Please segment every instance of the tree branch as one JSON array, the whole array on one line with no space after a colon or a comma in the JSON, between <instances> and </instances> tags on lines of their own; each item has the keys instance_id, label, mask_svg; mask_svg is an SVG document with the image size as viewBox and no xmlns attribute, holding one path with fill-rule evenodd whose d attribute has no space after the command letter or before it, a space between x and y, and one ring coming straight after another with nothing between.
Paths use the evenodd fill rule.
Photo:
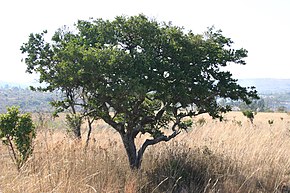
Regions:
<instances>
[{"instance_id":1,"label":"tree branch","mask_svg":"<svg viewBox=\"0 0 290 193\"><path fill-rule=\"evenodd\" d=\"M174 138L182 131L175 131L169 136L162 135L154 139L146 139L146 140L138 151L137 157L139 165L140 163L141 165L141 162L143 155L145 151L148 146L157 144L158 143L163 141L166 142L172 139L173 138Z\"/></svg>"},{"instance_id":2,"label":"tree branch","mask_svg":"<svg viewBox=\"0 0 290 193\"><path fill-rule=\"evenodd\" d=\"M103 105L103 109L107 109L103 111L105 112L105 114L101 116L100 116L105 122L111 126L120 133L124 133L125 132L124 125L121 124L114 121L110 115L109 113L109 109L107 108L105 102Z\"/></svg>"}]
</instances>

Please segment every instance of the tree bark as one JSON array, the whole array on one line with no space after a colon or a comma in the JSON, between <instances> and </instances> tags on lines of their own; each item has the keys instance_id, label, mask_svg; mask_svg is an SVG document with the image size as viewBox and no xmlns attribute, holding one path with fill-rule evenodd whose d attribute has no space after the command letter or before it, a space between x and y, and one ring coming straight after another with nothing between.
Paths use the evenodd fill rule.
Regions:
<instances>
[{"instance_id":1,"label":"tree bark","mask_svg":"<svg viewBox=\"0 0 290 193\"><path fill-rule=\"evenodd\" d=\"M72 122L73 120L73 128L72 128L74 135L76 139L81 139L81 119L80 119L76 117L77 113L76 108L75 110L75 105L73 101L75 101L74 98L73 92L71 92L67 91L67 96L70 100L70 105L72 112L73 118Z\"/></svg>"},{"instance_id":2,"label":"tree bark","mask_svg":"<svg viewBox=\"0 0 290 193\"><path fill-rule=\"evenodd\" d=\"M141 165L141 160L138 159L136 147L133 135L132 133L124 133L126 134L121 134L121 137L126 151L129 162L130 168L133 170L139 169Z\"/></svg>"},{"instance_id":3,"label":"tree bark","mask_svg":"<svg viewBox=\"0 0 290 193\"><path fill-rule=\"evenodd\" d=\"M93 121L92 119L91 121L89 117L87 117L88 129L89 127L86 141L86 147L84 148L87 148L89 143L91 133L92 129L92 125Z\"/></svg>"}]
</instances>

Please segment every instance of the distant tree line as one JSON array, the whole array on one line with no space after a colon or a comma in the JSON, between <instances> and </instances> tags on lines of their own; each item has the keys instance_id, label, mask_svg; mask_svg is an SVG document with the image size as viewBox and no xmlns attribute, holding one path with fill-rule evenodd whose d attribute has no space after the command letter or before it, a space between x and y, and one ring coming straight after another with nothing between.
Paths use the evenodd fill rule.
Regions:
<instances>
[{"instance_id":1,"label":"distant tree line","mask_svg":"<svg viewBox=\"0 0 290 193\"><path fill-rule=\"evenodd\" d=\"M280 93L276 93L278 94L264 95L260 95L260 99L253 100L251 104L247 104L241 101L235 101L228 99L218 99L219 104L223 106L230 105L233 109L231 110L237 111L241 111L248 110L256 112L286 112L290 111L290 93L286 93L282 94Z\"/></svg>"},{"instance_id":2,"label":"distant tree line","mask_svg":"<svg viewBox=\"0 0 290 193\"><path fill-rule=\"evenodd\" d=\"M13 86L6 86L4 87L0 87L0 113L5 113L7 107L12 106L19 106L22 112L52 112L54 111L53 107L48 103L54 101L60 97L60 95L56 93L32 91L28 88L17 87ZM250 105L246 105L243 101L234 101L227 99L218 99L219 104L224 105L229 105L233 107L233 110L240 111L246 110L250 110L258 112L283 112L290 111L290 93L278 94L262 95L260 99L254 100Z\"/></svg>"},{"instance_id":3,"label":"distant tree line","mask_svg":"<svg viewBox=\"0 0 290 193\"><path fill-rule=\"evenodd\" d=\"M38 92L32 91L28 88L14 87L4 86L6 87L0 87L0 113L4 113L6 112L6 108L12 106L16 106L20 107L20 111L23 112L51 112L54 110L53 109L49 103L54 100L58 97L56 93L46 92Z\"/></svg>"}]
</instances>

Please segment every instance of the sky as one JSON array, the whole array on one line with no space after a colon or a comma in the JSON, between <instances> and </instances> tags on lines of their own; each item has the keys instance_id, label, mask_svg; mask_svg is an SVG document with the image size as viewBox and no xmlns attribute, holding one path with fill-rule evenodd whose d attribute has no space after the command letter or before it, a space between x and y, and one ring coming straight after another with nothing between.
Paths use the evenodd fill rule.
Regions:
<instances>
[{"instance_id":1,"label":"sky","mask_svg":"<svg viewBox=\"0 0 290 193\"><path fill-rule=\"evenodd\" d=\"M234 77L239 79L250 78L290 78L290 62L289 58L290 52L290 0L180 0L176 1L170 0L81 0L78 1L74 0L8 0L10 1L0 1L0 81L19 83L28 83L37 81L37 76L35 76L25 73L26 65L20 60L24 57L21 53L20 46L27 41L30 33L37 33L47 30L52 33L64 25L71 26L80 19L87 20L92 17L94 18L113 19L117 16L122 15L130 16L142 13L159 21L172 22L173 25L182 26L186 29L191 30L195 33L203 33L208 27L215 26L216 29L221 29L224 35L231 38L235 42L234 47L247 49L249 53L246 59L247 65L242 65L232 64L226 69L232 72Z\"/></svg>"}]
</instances>

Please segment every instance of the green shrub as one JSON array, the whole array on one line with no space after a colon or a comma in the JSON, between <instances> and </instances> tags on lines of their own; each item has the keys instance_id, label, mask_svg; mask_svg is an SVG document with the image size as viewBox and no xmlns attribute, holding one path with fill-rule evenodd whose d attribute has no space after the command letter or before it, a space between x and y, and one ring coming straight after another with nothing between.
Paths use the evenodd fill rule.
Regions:
<instances>
[{"instance_id":1,"label":"green shrub","mask_svg":"<svg viewBox=\"0 0 290 193\"><path fill-rule=\"evenodd\" d=\"M249 110L246 110L242 112L244 116L245 116L249 119L252 124L253 124L254 117L254 113L253 112Z\"/></svg>"},{"instance_id":2,"label":"green shrub","mask_svg":"<svg viewBox=\"0 0 290 193\"><path fill-rule=\"evenodd\" d=\"M9 152L18 169L19 170L27 160L32 153L33 149L32 143L35 136L35 127L32 121L31 116L29 113L24 114L20 115L18 107L13 106L7 109L7 114L0 114L0 139L4 145L8 146Z\"/></svg>"}]
</instances>

